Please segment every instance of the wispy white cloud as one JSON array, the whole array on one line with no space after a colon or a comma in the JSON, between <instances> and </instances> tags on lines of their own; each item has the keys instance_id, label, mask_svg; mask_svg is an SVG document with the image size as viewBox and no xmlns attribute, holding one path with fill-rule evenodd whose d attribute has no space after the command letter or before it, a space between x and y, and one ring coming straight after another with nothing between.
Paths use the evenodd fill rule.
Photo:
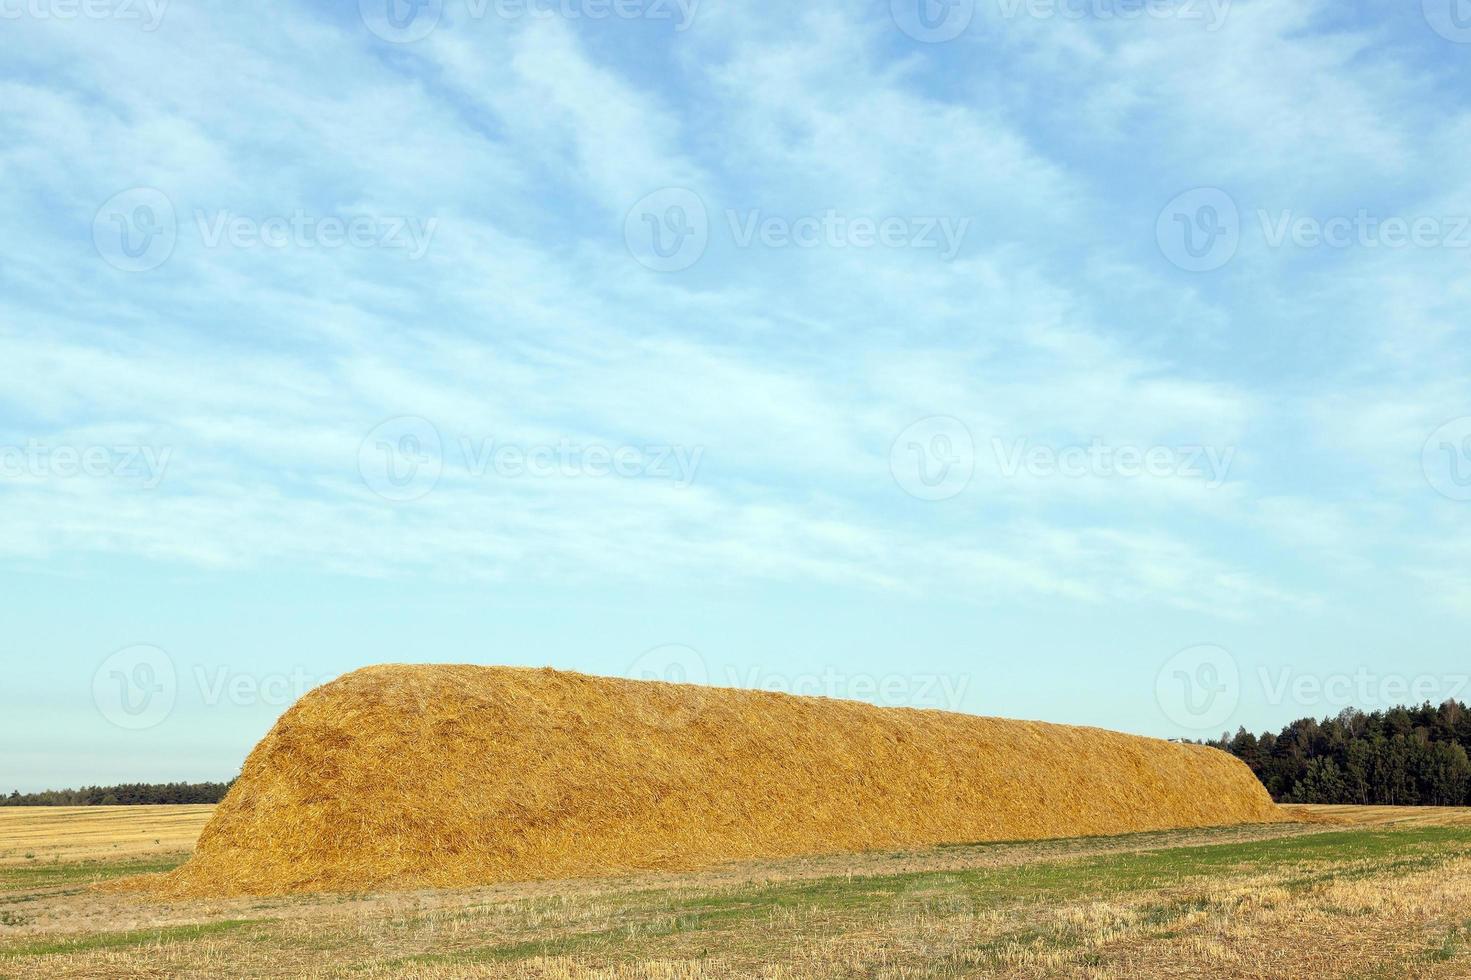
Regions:
<instances>
[{"instance_id":1,"label":"wispy white cloud","mask_svg":"<svg viewBox=\"0 0 1471 980\"><path fill-rule=\"evenodd\" d=\"M171 448L168 477L156 488L46 476L6 481L2 551L29 560L81 561L93 553L227 569L286 563L344 574L500 580L715 579L831 583L863 591L1168 608L1230 618L1317 607L1323 588L1281 573L1278 550L1290 546L1367 576L1380 561L1408 563L1402 541L1431 534L1417 455L1431 428L1458 413L1455 299L1468 289L1454 255L1413 252L1301 268L1252 246L1217 280L1176 278L1149 240L1158 206L1184 182L1230 182L1243 203L1343 204L1387 181L1425 180L1425 206L1458 207L1466 188L1433 164L1466 122L1433 118L1421 97L1437 85L1369 33L1318 32L1314 9L1239 3L1218 33L1171 25L986 24L946 51L909 46L888 21L821 4L796 14L713 8L670 44L669 76L658 86L607 61L579 27L558 21L456 23L402 49L283 4L269 26L240 11L171 11L166 29L144 36L26 23L3 97L0 213L27 233L5 241L0 434L13 445L133 442ZM503 480L451 472L422 500L399 504L374 495L358 473L360 445L375 425L400 414L431 419L454 453L460 437L518 444L681 445L704 453L693 487L642 480ZM430 250L417 262L386 250L208 247L194 216L224 210L258 219L292 213L396 215L437 222ZM773 248L733 242L726 212L755 210L789 220L830 208L861 217L946 217L971 223L952 261L918 249ZM1236 455L1217 487L1192 476L1060 479L1000 473L991 441L1063 448L1096 439L1114 446L1206 446ZM156 274L112 270L91 250L91 217L105 198L135 183L164 189L180 213L180 245ZM624 244L624 214L643 193L677 184L701 193L717 240L687 273L661 276L636 264ZM959 498L927 505L906 497L888 468L897 433L930 414L960 418L976 438L975 481ZM1279 295L1342 330L1335 356L1294 340L1265 298ZM938 73L954 56L985 37L987 58ZM1386 355L1372 378L1349 362L1366 349ZM1300 465L1306 451L1330 460L1333 471Z\"/></svg>"}]
</instances>

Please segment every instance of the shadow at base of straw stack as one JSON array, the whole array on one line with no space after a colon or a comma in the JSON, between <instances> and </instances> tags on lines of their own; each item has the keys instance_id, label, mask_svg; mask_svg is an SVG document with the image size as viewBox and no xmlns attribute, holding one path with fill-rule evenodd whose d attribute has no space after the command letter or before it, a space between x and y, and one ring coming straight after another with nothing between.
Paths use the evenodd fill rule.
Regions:
<instances>
[{"instance_id":1,"label":"shadow at base of straw stack","mask_svg":"<svg viewBox=\"0 0 1471 980\"><path fill-rule=\"evenodd\" d=\"M988 841L1053 838L1286 820L1245 765L1221 751L1100 730L765 692L596 677L544 668L382 665L356 671L307 694L284 715L248 758L240 777L203 832L192 860L169 874L122 886L180 898L461 886L653 870L693 870L730 860Z\"/></svg>"}]
</instances>

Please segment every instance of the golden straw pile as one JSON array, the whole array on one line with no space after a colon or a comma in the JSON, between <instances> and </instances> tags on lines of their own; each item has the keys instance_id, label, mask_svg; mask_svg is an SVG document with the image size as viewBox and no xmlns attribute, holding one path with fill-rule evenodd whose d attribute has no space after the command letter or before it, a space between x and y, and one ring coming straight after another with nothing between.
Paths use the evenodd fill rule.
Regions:
<instances>
[{"instance_id":1,"label":"golden straw pile","mask_svg":"<svg viewBox=\"0 0 1471 980\"><path fill-rule=\"evenodd\" d=\"M240 778L207 826L189 863L144 887L177 897L456 886L658 869L695 869L734 859L1001 840L1073 836L1284 820L1246 766L1220 751L1091 729L761 692L596 677L547 669L388 665L365 668L310 692L288 711L248 758Z\"/></svg>"}]
</instances>

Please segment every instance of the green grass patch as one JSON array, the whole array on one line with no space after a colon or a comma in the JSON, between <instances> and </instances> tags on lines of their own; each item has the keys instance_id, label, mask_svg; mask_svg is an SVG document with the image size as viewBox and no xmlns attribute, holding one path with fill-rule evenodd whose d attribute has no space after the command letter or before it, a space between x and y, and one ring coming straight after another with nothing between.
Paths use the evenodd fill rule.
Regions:
<instances>
[{"instance_id":1,"label":"green grass patch","mask_svg":"<svg viewBox=\"0 0 1471 980\"><path fill-rule=\"evenodd\" d=\"M58 887L69 885L93 883L126 876L167 871L179 866L187 859L187 853L173 856L140 858L117 860L90 860L75 862L54 862L20 865L0 866L0 894Z\"/></svg>"},{"instance_id":2,"label":"green grass patch","mask_svg":"<svg viewBox=\"0 0 1471 980\"><path fill-rule=\"evenodd\" d=\"M712 895L661 899L646 893L630 893L623 925L546 939L442 951L396 960L393 965L507 962L538 956L594 955L622 960L656 953L663 939L679 934L710 934L710 944L729 945L733 934L770 920L777 912L818 909L826 920L857 924L899 914L906 905L916 911L959 916L1016 904L1127 896L1245 869L1256 875L1306 864L1305 873L1285 878L1281 886L1293 891L1335 877L1408 874L1471 853L1471 828L1426 827L1401 830L1353 830L1250 841L1168 847L1002 867L853 877L845 876L736 889ZM1147 908L1144 915L1161 927L1205 905L1193 898ZM1063 945L1068 937L1050 932L1007 936L1004 940Z\"/></svg>"},{"instance_id":3,"label":"green grass patch","mask_svg":"<svg viewBox=\"0 0 1471 980\"><path fill-rule=\"evenodd\" d=\"M17 945L0 947L0 958L39 957L95 951L144 947L185 942L235 931L262 920L224 920L216 922L136 931L101 933L66 939L41 940Z\"/></svg>"}]
</instances>

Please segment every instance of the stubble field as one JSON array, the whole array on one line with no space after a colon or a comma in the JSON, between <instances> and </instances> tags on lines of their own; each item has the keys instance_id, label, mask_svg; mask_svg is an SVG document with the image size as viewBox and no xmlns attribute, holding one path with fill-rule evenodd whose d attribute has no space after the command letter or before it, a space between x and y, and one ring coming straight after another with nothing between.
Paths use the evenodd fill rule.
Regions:
<instances>
[{"instance_id":1,"label":"stubble field","mask_svg":"<svg viewBox=\"0 0 1471 980\"><path fill-rule=\"evenodd\" d=\"M1321 807L1293 809L1297 823L1042 842L956 846L913 852L741 863L698 874L656 875L419 893L159 902L91 887L122 876L166 870L184 861L210 807L0 808L0 977L278 976L591 978L1058 977L1471 977L1471 810Z\"/></svg>"}]
</instances>

